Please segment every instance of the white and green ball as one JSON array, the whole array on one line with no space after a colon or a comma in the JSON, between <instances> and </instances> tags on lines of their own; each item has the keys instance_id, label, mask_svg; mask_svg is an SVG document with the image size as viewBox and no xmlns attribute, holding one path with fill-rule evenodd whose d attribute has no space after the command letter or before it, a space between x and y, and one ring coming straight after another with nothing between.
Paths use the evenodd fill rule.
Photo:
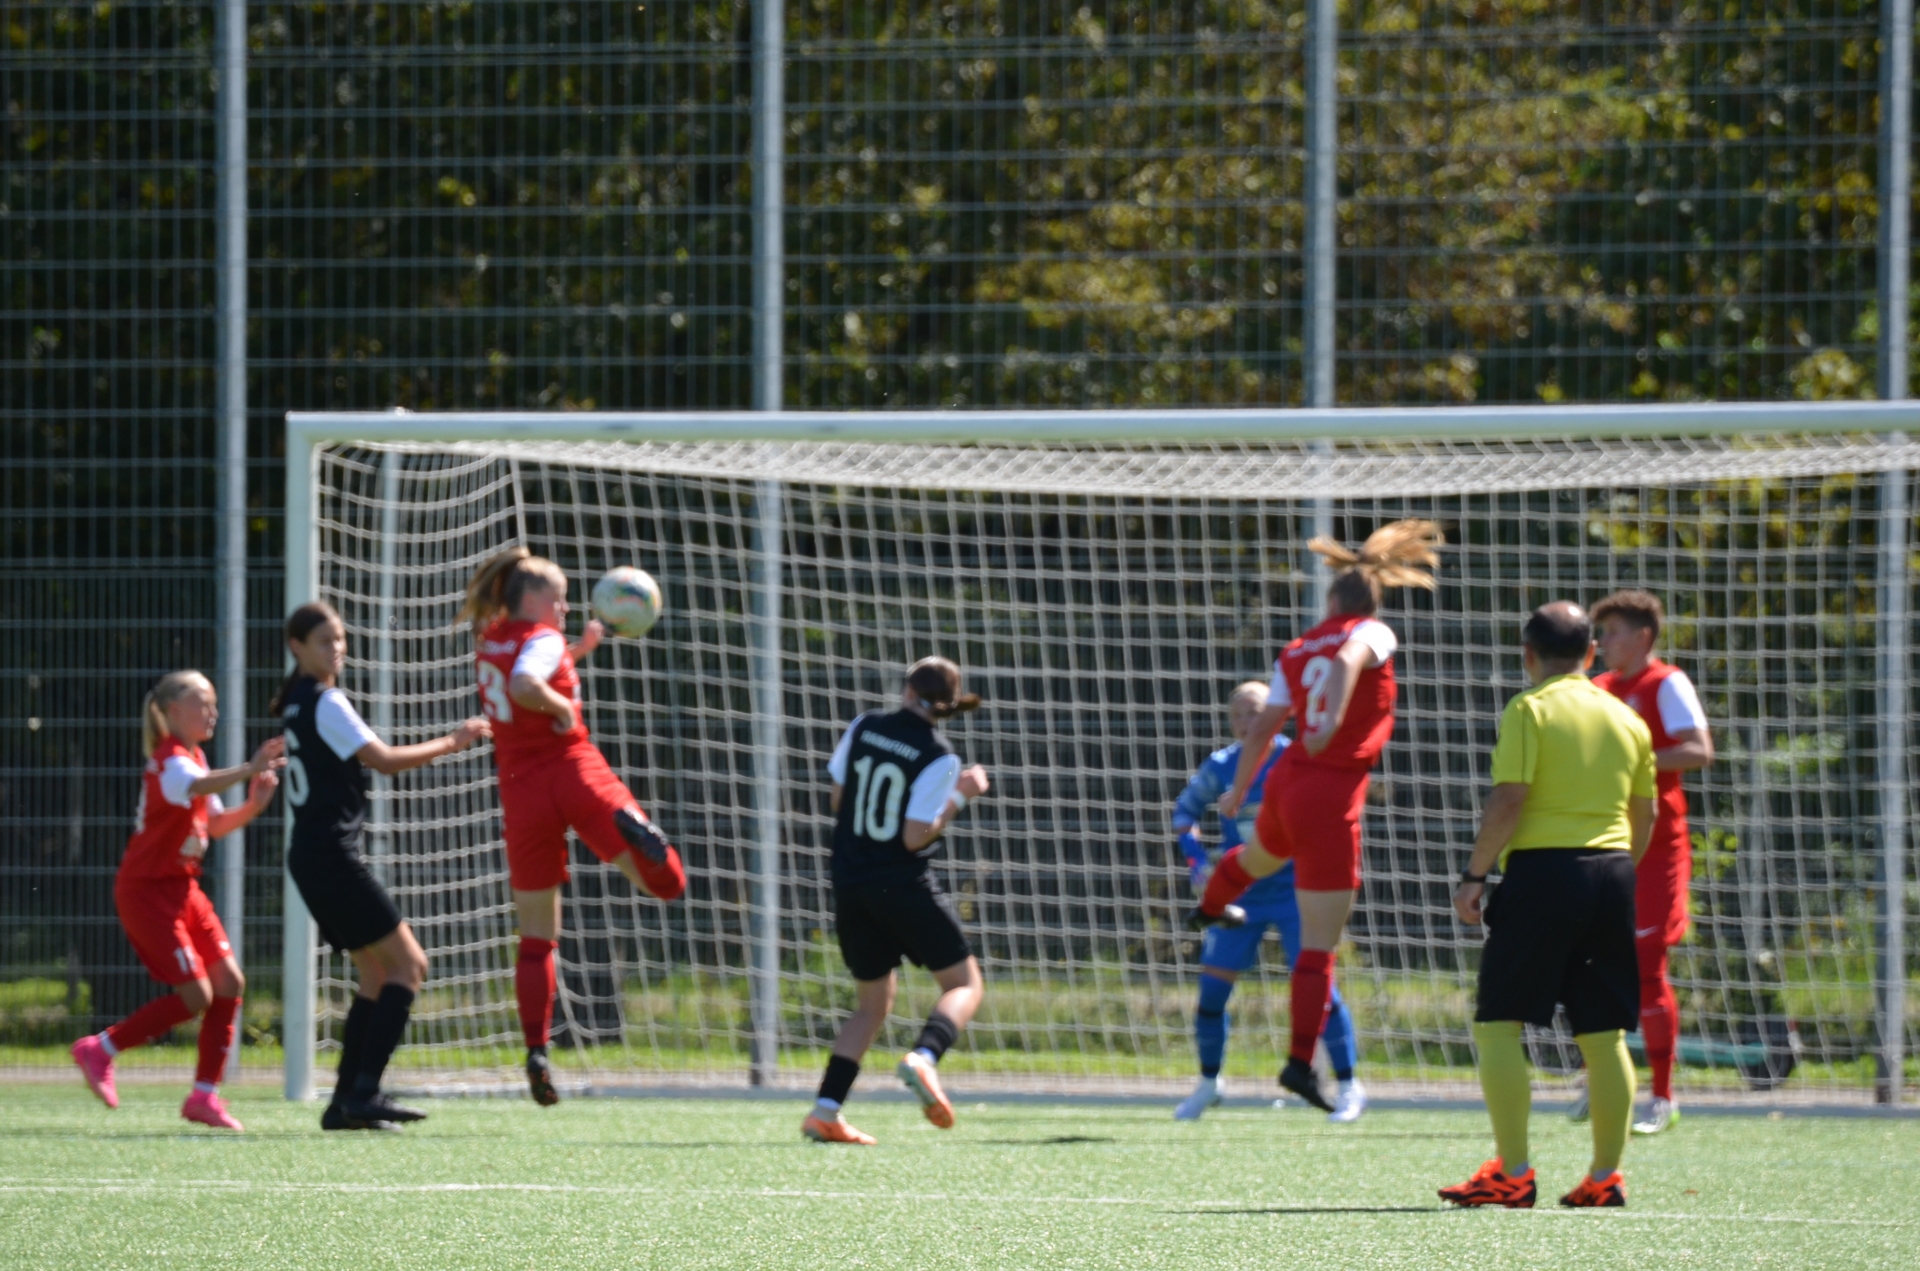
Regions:
<instances>
[{"instance_id":1,"label":"white and green ball","mask_svg":"<svg viewBox=\"0 0 1920 1271\"><path fill-rule=\"evenodd\" d=\"M628 638L637 638L646 634L658 621L663 607L662 591L655 580L643 570L632 566L619 566L612 569L596 583L592 591L591 602L595 616L616 634Z\"/></svg>"}]
</instances>

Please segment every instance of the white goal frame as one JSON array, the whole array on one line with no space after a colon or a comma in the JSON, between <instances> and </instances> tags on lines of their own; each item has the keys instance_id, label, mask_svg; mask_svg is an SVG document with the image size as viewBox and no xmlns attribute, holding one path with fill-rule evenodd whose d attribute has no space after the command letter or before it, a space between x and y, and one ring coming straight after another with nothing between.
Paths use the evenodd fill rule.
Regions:
<instances>
[{"instance_id":1,"label":"white goal frame","mask_svg":"<svg viewBox=\"0 0 1920 1271\"><path fill-rule=\"evenodd\" d=\"M918 444L1020 443L1218 443L1342 441L1482 441L1506 439L1686 438L1722 434L1920 434L1920 401L1806 402L1336 409L779 412L291 412L286 416L285 608L315 599L318 563L317 452L339 443L570 442L856 442ZM1882 704L1879 735L1881 836L1886 865L1877 1016L1884 1066L1878 1102L1899 1104L1906 1020L1904 898L1908 828L1907 791L1900 762L1907 748L1909 598L1906 481L1901 478L1881 513L1882 592L1879 622ZM774 815L758 817L752 898L751 1016L755 1038L752 1080L758 1085L774 1063L778 1010L779 826ZM289 876L284 889L284 1094L291 1101L314 1097L316 927ZM781 534L761 535L753 696L762 716L755 730L760 809L779 808L778 628ZM766 482L773 497L759 500L763 518L780 517L777 482Z\"/></svg>"}]
</instances>

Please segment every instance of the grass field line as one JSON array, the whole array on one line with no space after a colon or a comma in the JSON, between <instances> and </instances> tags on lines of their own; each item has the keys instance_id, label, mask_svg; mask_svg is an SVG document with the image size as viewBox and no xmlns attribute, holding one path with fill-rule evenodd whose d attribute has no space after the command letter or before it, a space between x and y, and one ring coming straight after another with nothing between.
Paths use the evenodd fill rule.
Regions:
<instances>
[{"instance_id":1,"label":"grass field line","mask_svg":"<svg viewBox=\"0 0 1920 1271\"><path fill-rule=\"evenodd\" d=\"M802 1200L943 1204L1125 1206L1210 1212L1237 1211L1251 1216L1322 1213L1324 1206L1275 1204L1268 1200L1199 1200L1176 1206L1161 1199L1143 1197L1000 1195L943 1192L885 1192L763 1188L677 1188L637 1185L605 1185L525 1182L392 1184L353 1182L273 1182L227 1179L81 1179L51 1182L22 1178L0 1178L0 1193L106 1193L214 1191L237 1193L437 1194L486 1193L622 1195L676 1198ZM1748 1214L1715 1214L1629 1211L1610 1215L1612 1221L1706 1222L1878 1228L1910 1228L1915 1221ZM1557 1217L1580 1217L1579 1211L1543 1207L1532 1211L1491 1210L1495 1213L1531 1213ZM1453 1212L1434 1206L1381 1207L1379 1212Z\"/></svg>"}]
</instances>

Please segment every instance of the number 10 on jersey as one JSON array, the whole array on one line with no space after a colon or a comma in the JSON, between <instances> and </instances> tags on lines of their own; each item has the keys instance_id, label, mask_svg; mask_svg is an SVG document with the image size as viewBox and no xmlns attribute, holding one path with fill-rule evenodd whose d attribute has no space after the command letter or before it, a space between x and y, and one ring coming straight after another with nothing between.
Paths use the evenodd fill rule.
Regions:
<instances>
[{"instance_id":1,"label":"number 10 on jersey","mask_svg":"<svg viewBox=\"0 0 1920 1271\"><path fill-rule=\"evenodd\" d=\"M876 764L872 757L862 757L853 764L855 783L853 791L852 828L855 834L878 843L890 842L899 834L901 810L907 787L905 772L891 760Z\"/></svg>"}]
</instances>

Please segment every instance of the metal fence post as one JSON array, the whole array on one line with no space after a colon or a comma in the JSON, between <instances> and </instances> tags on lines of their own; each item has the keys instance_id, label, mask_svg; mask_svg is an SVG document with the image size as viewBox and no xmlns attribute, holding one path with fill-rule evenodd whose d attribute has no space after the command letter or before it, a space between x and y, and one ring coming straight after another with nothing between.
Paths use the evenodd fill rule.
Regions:
<instances>
[{"instance_id":1,"label":"metal fence post","mask_svg":"<svg viewBox=\"0 0 1920 1271\"><path fill-rule=\"evenodd\" d=\"M248 751L247 634L247 376L246 0L223 0L218 9L216 306L217 322L218 607L216 645L218 692L225 709L225 726L219 731L218 762L225 768L245 763ZM246 832L237 829L222 840L218 908L236 955L244 959ZM225 1075L232 1080L240 1071L241 1046L230 1048Z\"/></svg>"},{"instance_id":2,"label":"metal fence post","mask_svg":"<svg viewBox=\"0 0 1920 1271\"><path fill-rule=\"evenodd\" d=\"M315 1054L314 1009L316 932L314 923L294 880L283 868L283 985L282 989L283 1093L287 1100L302 1101L312 1099ZM318 597L316 509L316 451L308 433L291 419L286 432L285 519L286 605L291 608ZM285 817L286 833L291 835L292 817Z\"/></svg>"},{"instance_id":3,"label":"metal fence post","mask_svg":"<svg viewBox=\"0 0 1920 1271\"><path fill-rule=\"evenodd\" d=\"M1305 370L1306 404L1311 407L1332 407L1335 403L1337 161L1338 147L1337 109L1338 21L1335 0L1309 0L1306 55L1306 201L1305 263L1306 273Z\"/></svg>"},{"instance_id":4,"label":"metal fence post","mask_svg":"<svg viewBox=\"0 0 1920 1271\"><path fill-rule=\"evenodd\" d=\"M784 558L784 499L779 481L761 481L756 488L759 545L755 594L755 762L757 819L751 878L751 966L749 979L752 1029L750 1080L755 1087L768 1084L777 1069L779 1048L783 738L783 701L781 623Z\"/></svg>"},{"instance_id":5,"label":"metal fence post","mask_svg":"<svg viewBox=\"0 0 1920 1271\"><path fill-rule=\"evenodd\" d=\"M752 192L753 409L765 411L780 410L783 398L784 277L784 0L755 0L752 45Z\"/></svg>"}]
</instances>

